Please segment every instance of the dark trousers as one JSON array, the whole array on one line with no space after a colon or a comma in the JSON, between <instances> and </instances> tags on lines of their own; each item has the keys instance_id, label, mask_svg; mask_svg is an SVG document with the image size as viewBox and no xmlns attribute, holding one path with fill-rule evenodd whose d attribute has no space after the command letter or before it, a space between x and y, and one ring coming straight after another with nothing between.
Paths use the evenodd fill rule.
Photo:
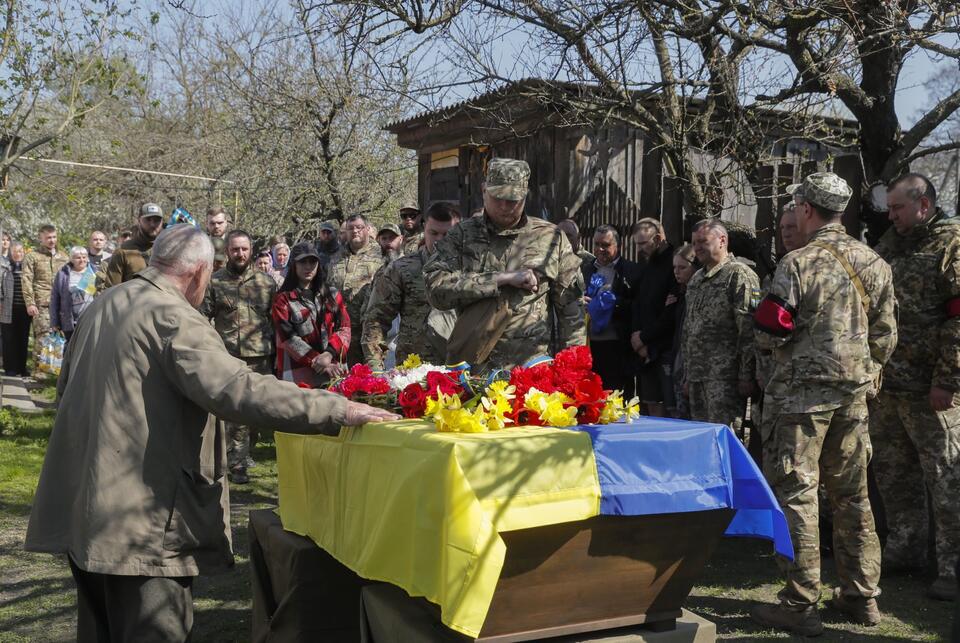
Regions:
<instances>
[{"instance_id":1,"label":"dark trousers","mask_svg":"<svg viewBox=\"0 0 960 643\"><path fill-rule=\"evenodd\" d=\"M174 642L189 641L193 624L192 577L175 578L107 575L80 570L71 558L70 565L77 586L78 610L77 643Z\"/></svg>"},{"instance_id":2,"label":"dark trousers","mask_svg":"<svg viewBox=\"0 0 960 643\"><path fill-rule=\"evenodd\" d=\"M635 394L633 353L628 343L620 340L606 340L602 341L590 340L590 349L593 362L593 369L601 378L605 390L622 390L626 401L631 399Z\"/></svg>"},{"instance_id":3,"label":"dark trousers","mask_svg":"<svg viewBox=\"0 0 960 643\"><path fill-rule=\"evenodd\" d=\"M3 365L5 374L10 375L28 376L27 364L29 335L31 326L31 319L27 313L25 306L13 306L12 317L10 324L1 324L0 335L2 342Z\"/></svg>"}]
</instances>

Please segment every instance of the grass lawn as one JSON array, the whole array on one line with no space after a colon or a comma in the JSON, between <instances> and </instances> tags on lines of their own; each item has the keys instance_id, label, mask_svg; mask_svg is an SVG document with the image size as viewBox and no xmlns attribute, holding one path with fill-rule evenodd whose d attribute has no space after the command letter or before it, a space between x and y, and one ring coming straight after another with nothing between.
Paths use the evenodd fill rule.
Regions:
<instances>
[{"instance_id":1,"label":"grass lawn","mask_svg":"<svg viewBox=\"0 0 960 643\"><path fill-rule=\"evenodd\" d=\"M24 553L22 546L29 511L53 417L52 411L30 416L5 409L0 412L0 641L55 641L75 639L75 589L65 561L52 555ZM242 641L249 640L251 591L248 566L247 515L249 510L274 506L276 494L276 462L271 435L265 434L253 455L259 465L251 470L251 484L231 488L236 567L229 573L213 577L200 577L194 586L195 608L194 642ZM764 630L751 622L746 614L751 601L774 601L779 586L777 569L769 544L753 540L729 539L722 542L700 584L695 588L686 606L717 624L720 639L748 641L791 639L789 635ZM954 605L923 599L923 589L932 579L928 576L893 576L882 579L883 594L879 601L885 620L876 628L863 628L839 621L829 610L822 611L827 630L821 641L946 641ZM824 560L825 583L836 582L831 559ZM49 386L33 393L51 396Z\"/></svg>"}]
</instances>

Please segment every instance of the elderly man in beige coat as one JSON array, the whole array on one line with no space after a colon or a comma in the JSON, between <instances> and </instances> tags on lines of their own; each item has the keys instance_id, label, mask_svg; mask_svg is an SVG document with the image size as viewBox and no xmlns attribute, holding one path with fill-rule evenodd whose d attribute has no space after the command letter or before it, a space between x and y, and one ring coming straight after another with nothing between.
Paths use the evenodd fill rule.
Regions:
<instances>
[{"instance_id":1,"label":"elderly man in beige coat","mask_svg":"<svg viewBox=\"0 0 960 643\"><path fill-rule=\"evenodd\" d=\"M30 519L25 546L27 550L67 554L78 589L78 641L180 641L188 639L192 625L191 584L194 576L225 570L233 565L224 437L221 420L303 433L336 433L340 426L392 419L397 416L321 391L312 391L253 372L244 362L229 355L216 331L198 311L212 271L214 249L204 232L186 224L166 229L156 240L149 266L130 281L104 293L87 309L70 343L58 386L60 401Z\"/></svg>"}]
</instances>

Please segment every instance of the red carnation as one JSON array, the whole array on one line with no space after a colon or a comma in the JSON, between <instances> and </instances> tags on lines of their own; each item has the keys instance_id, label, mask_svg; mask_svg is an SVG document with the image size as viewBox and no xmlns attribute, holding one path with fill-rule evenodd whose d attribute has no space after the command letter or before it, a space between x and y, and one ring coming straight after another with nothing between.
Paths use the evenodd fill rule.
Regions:
<instances>
[{"instance_id":1,"label":"red carnation","mask_svg":"<svg viewBox=\"0 0 960 643\"><path fill-rule=\"evenodd\" d=\"M355 364L350 370L350 376L365 377L372 376L372 369L368 365L364 364Z\"/></svg>"},{"instance_id":2,"label":"red carnation","mask_svg":"<svg viewBox=\"0 0 960 643\"><path fill-rule=\"evenodd\" d=\"M592 358L589 347L585 346L575 346L563 350L557 353L554 360L554 364L559 368L577 371L590 371L592 368Z\"/></svg>"}]
</instances>

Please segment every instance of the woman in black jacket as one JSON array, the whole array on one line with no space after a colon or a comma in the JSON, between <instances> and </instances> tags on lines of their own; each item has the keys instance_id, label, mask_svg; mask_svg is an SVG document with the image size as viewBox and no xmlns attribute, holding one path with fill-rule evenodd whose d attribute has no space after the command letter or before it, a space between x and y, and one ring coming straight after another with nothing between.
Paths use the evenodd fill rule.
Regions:
<instances>
[{"instance_id":1,"label":"woman in black jacket","mask_svg":"<svg viewBox=\"0 0 960 643\"><path fill-rule=\"evenodd\" d=\"M14 242L10 247L9 263L4 261L0 278L0 336L2 344L4 373L9 376L30 376L27 368L28 346L31 319L27 312L22 290L22 263L25 253L22 244Z\"/></svg>"},{"instance_id":2,"label":"woman in black jacket","mask_svg":"<svg viewBox=\"0 0 960 643\"><path fill-rule=\"evenodd\" d=\"M671 369L667 376L669 383L669 400L665 400L668 413L675 418L689 418L689 401L683 389L684 372L682 355L680 350L682 333L686 310L685 294L686 286L697 270L693 247L686 243L673 254L673 266L676 288L666 299L666 307L674 317L675 327L671 348L668 359Z\"/></svg>"}]
</instances>

